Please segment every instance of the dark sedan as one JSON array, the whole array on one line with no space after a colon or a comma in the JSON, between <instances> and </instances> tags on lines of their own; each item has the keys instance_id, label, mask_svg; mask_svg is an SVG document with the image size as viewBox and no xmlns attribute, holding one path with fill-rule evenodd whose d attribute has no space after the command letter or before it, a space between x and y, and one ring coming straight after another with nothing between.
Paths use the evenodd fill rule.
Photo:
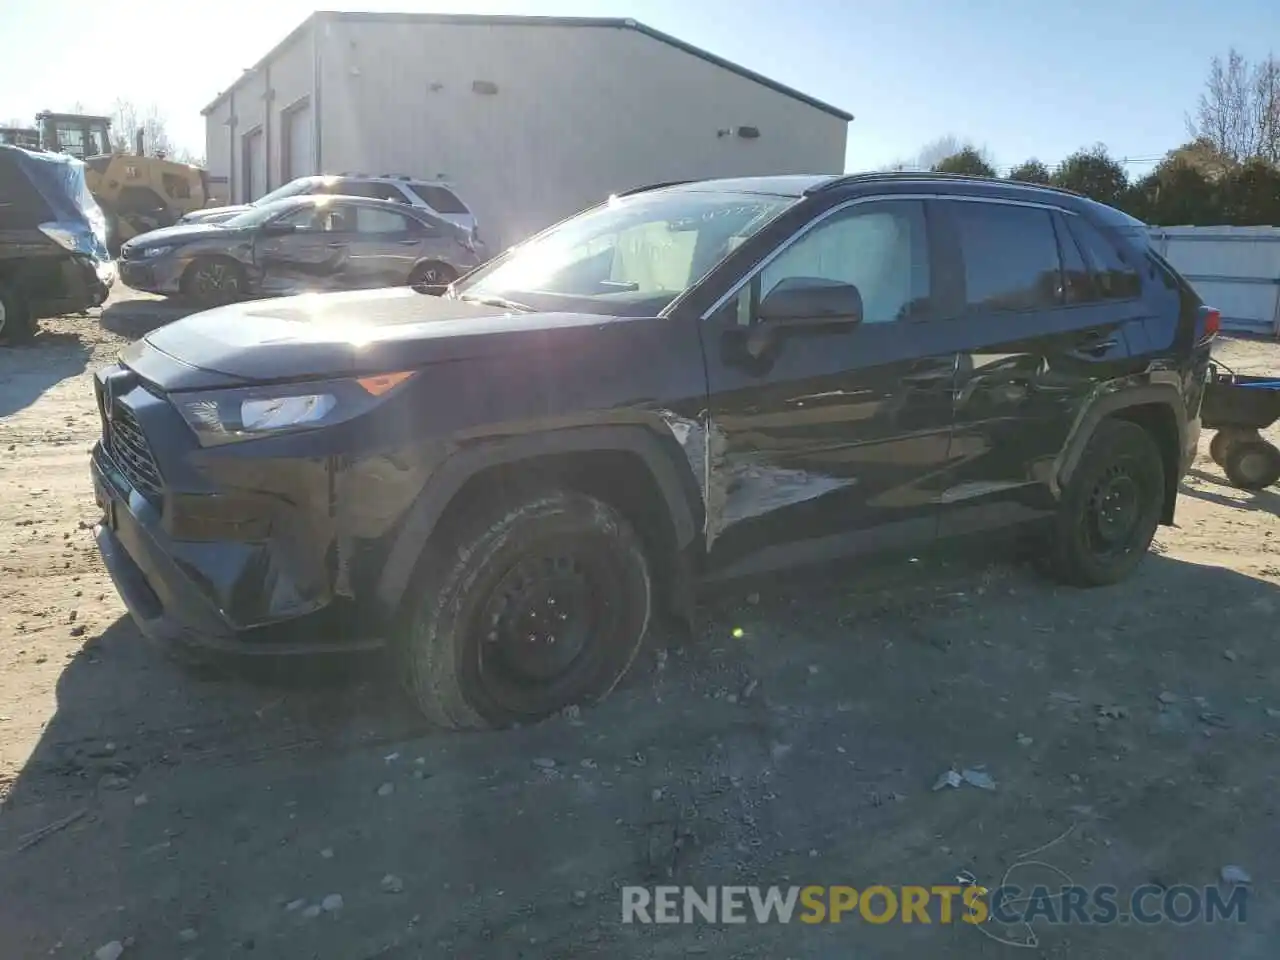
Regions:
<instances>
[{"instance_id":1,"label":"dark sedan","mask_svg":"<svg viewBox=\"0 0 1280 960\"><path fill-rule=\"evenodd\" d=\"M221 223L182 225L149 232L126 243L121 250L120 279L127 287L165 295L180 295L208 306L254 296L279 296L303 293L403 285L436 286L447 284L487 259L479 244L468 231L405 204L354 197L299 196L259 206Z\"/></svg>"}]
</instances>

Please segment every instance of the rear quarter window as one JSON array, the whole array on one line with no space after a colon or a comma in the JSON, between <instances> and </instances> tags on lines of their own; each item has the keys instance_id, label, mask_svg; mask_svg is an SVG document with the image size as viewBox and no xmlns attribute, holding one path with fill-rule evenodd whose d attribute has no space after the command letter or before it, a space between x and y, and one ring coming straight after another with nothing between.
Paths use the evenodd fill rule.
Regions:
<instances>
[{"instance_id":1,"label":"rear quarter window","mask_svg":"<svg viewBox=\"0 0 1280 960\"><path fill-rule=\"evenodd\" d=\"M471 213L465 204L450 190L443 187L431 185L409 184L408 188L424 202L438 213L455 215Z\"/></svg>"},{"instance_id":2,"label":"rear quarter window","mask_svg":"<svg viewBox=\"0 0 1280 960\"><path fill-rule=\"evenodd\" d=\"M1113 300L1133 299L1141 296L1141 280L1137 265L1130 263L1119 245L1083 216L1066 217L1070 231L1075 238L1093 277L1098 294L1102 299Z\"/></svg>"}]
</instances>

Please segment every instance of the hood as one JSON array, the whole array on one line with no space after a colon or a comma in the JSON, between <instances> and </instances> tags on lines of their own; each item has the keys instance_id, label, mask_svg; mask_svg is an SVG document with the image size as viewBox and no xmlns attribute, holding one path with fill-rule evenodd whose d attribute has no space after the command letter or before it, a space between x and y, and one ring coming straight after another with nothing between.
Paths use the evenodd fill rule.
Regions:
<instances>
[{"instance_id":1,"label":"hood","mask_svg":"<svg viewBox=\"0 0 1280 960\"><path fill-rule=\"evenodd\" d=\"M428 364L504 354L527 355L559 344L556 331L629 322L625 319L591 314L557 313L511 313L500 307L420 294L410 288L303 295L221 307L184 318L156 330L124 351L122 360L164 390L206 389L220 376L226 384L342 376L417 368Z\"/></svg>"},{"instance_id":2,"label":"hood","mask_svg":"<svg viewBox=\"0 0 1280 960\"><path fill-rule=\"evenodd\" d=\"M223 221L251 209L250 205L234 205L218 207L203 208L185 214L180 220L180 224L207 223L215 223Z\"/></svg>"},{"instance_id":3,"label":"hood","mask_svg":"<svg viewBox=\"0 0 1280 960\"><path fill-rule=\"evenodd\" d=\"M228 236L240 233L239 229L216 224L197 223L195 224L180 224L147 232L128 241L124 246L130 250L158 245L183 243L223 236Z\"/></svg>"}]
</instances>

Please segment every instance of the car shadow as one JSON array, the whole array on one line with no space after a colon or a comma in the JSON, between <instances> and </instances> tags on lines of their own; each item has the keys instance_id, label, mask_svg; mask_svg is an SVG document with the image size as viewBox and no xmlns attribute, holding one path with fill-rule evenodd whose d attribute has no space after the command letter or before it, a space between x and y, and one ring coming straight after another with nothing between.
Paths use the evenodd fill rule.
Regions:
<instances>
[{"instance_id":1,"label":"car shadow","mask_svg":"<svg viewBox=\"0 0 1280 960\"><path fill-rule=\"evenodd\" d=\"M156 299L137 298L118 300L105 305L101 312L101 323L104 329L121 336L136 340L157 328L200 311L197 305L174 299Z\"/></svg>"},{"instance_id":2,"label":"car shadow","mask_svg":"<svg viewBox=\"0 0 1280 960\"><path fill-rule=\"evenodd\" d=\"M1180 487L1180 492L1187 496L1240 510L1251 511L1261 511L1280 516L1280 494L1270 489L1253 491L1237 488L1224 478L1193 467L1187 475L1205 484L1211 484L1219 490L1209 489L1189 484L1184 480Z\"/></svg>"},{"instance_id":3,"label":"car shadow","mask_svg":"<svg viewBox=\"0 0 1280 960\"><path fill-rule=\"evenodd\" d=\"M74 333L54 332L39 328L29 341L19 344L0 344L0 417L11 415L30 405L51 388L63 381L76 376L86 369L91 353L90 348Z\"/></svg>"},{"instance_id":4,"label":"car shadow","mask_svg":"<svg viewBox=\"0 0 1280 960\"><path fill-rule=\"evenodd\" d=\"M12 788L0 826L0 921L15 955L43 955L58 941L66 955L86 955L105 942L130 938L128 957L180 957L197 936L200 956L358 957L485 956L832 955L833 940L775 926L664 928L664 951L656 951L653 928L619 925L620 884L714 884L853 875L929 883L967 864L994 872L1000 855L1041 845L1082 817L1104 817L1108 844L1074 851L1080 882L1124 884L1190 868L1164 859L1216 835L1246 834L1257 851L1276 849L1276 837L1248 834L1242 809L1270 810L1264 710L1278 667L1269 637L1280 594L1270 582L1152 554L1129 583L1087 592L1049 585L1015 564L936 568L929 559L891 569L825 568L736 595L723 591L700 611L696 642L646 653L632 679L604 704L521 730L473 734L431 733L403 703L375 658L275 671L271 680L236 668L194 672L159 655L123 617L68 662L57 685L57 707ZM1105 944L1149 956L1227 955L1244 925L1142 927L1140 942L1121 928L1070 928L1072 951L1088 956ZM948 956L985 957L982 938L954 938L916 924L875 940L876 956L911 958L945 943ZM940 770L978 758L1000 783L997 791L930 792ZM1220 657L1221 637L1229 635L1245 670ZM1062 931L1043 932L1047 950Z\"/></svg>"}]
</instances>

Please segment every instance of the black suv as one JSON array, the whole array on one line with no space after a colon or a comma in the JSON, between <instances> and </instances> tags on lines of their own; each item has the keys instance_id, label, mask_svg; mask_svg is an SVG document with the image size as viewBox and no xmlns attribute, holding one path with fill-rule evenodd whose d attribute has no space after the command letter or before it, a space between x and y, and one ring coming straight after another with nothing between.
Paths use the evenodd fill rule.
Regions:
<instances>
[{"instance_id":1,"label":"black suv","mask_svg":"<svg viewBox=\"0 0 1280 960\"><path fill-rule=\"evenodd\" d=\"M919 549L942 538L1015 527L1042 535L1044 561L1060 578L1083 585L1115 583L1140 563L1158 524L1172 522L1178 484L1196 448L1203 380L1219 318L1149 246L1141 223L1080 196L1031 185L919 174L783 177L663 185L616 197L535 237L432 297L401 289L272 300L204 312L157 330L96 376L104 429L91 466L105 518L96 536L113 578L144 633L180 645L274 654L391 645L408 687L429 716L445 726L474 727L526 721L606 693L623 676L656 614L691 610L694 583L889 548Z\"/></svg>"}]
</instances>

